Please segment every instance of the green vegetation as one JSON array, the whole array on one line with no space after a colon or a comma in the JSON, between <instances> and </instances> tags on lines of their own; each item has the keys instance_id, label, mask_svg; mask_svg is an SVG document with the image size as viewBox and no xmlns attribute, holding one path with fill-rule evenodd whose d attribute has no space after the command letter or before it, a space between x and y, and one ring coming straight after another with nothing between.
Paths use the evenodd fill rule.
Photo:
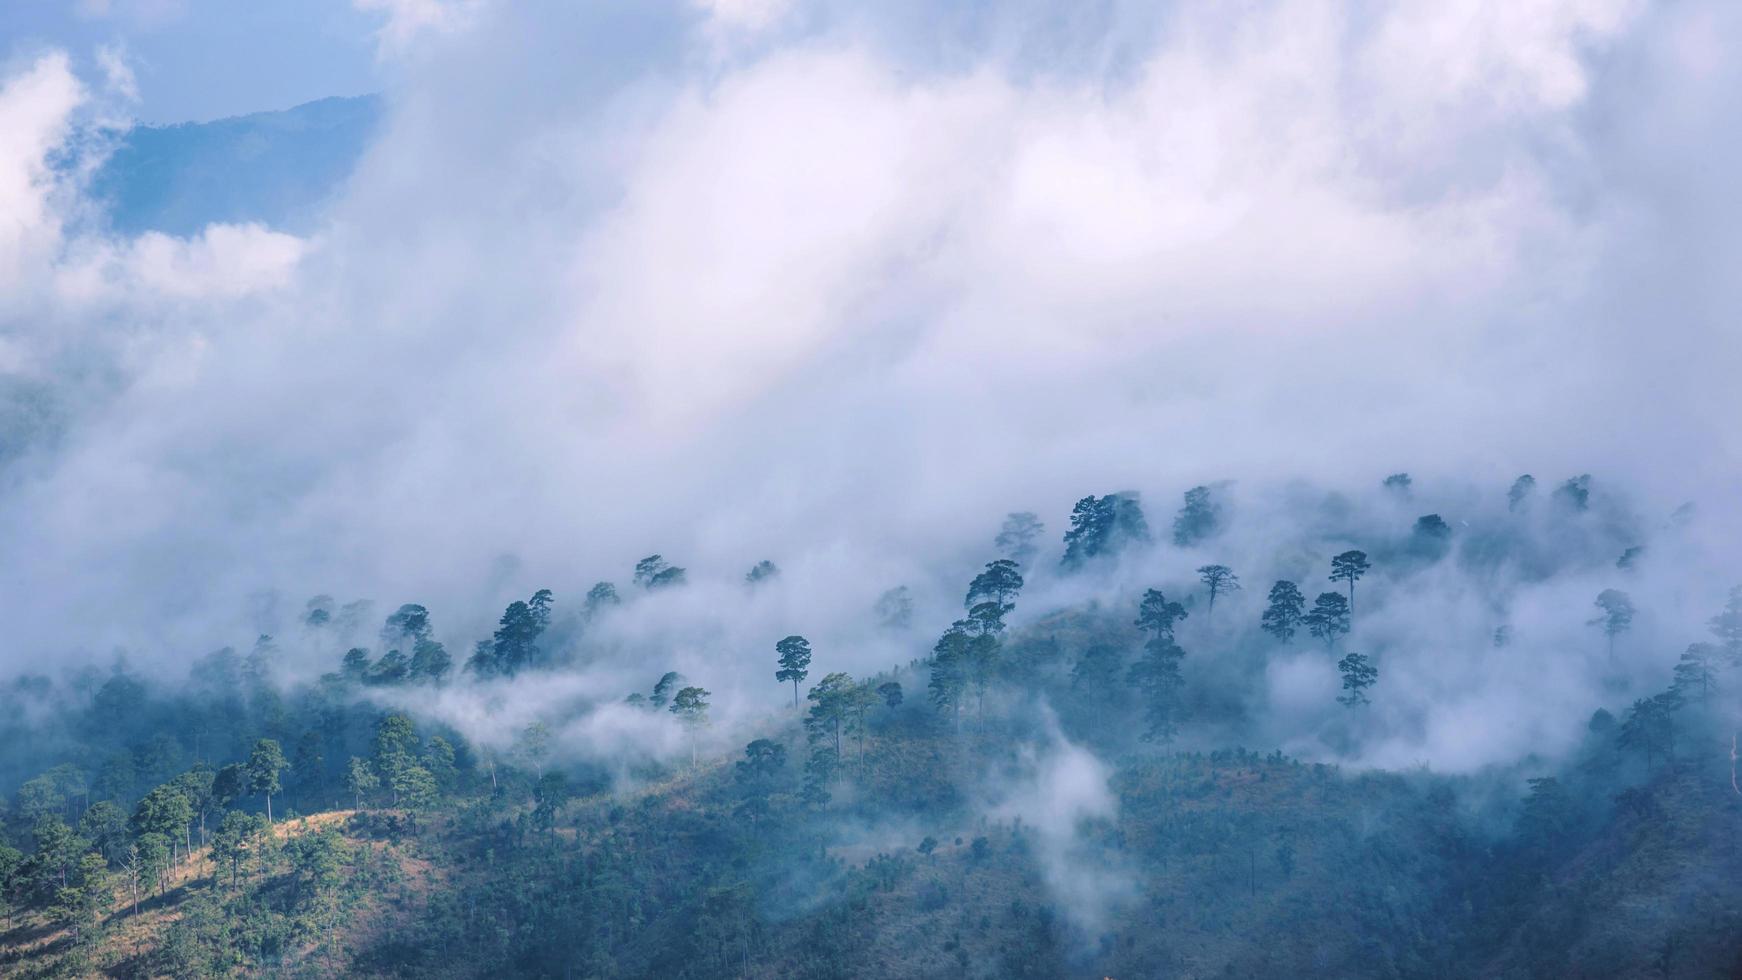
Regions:
<instances>
[{"instance_id":1,"label":"green vegetation","mask_svg":"<svg viewBox=\"0 0 1742 980\"><path fill-rule=\"evenodd\" d=\"M1278 579L1264 602L1242 601L1233 569L1215 562L1141 592L1028 611L1035 516L1007 519L996 558L970 579L957 617L909 663L855 677L828 643L773 636L745 669L764 688L773 645L782 708L744 724L678 670L661 671L650 690L553 710L497 742L410 707L426 696L524 690L580 670L551 590L511 604L456 677L423 606L401 605L380 624L379 650L352 646L312 683L277 682L274 641L203 657L177 682L128 670L17 678L0 692L7 742L0 870L0 971L9 976L782 977L1508 976L1723 976L1742 968L1733 936L1742 934L1742 795L1734 786L1732 672L1742 652L1742 588L1651 691L1595 713L1571 752L1462 775L1347 767L1230 745L1229 735L1260 730L1252 691L1273 656L1299 656L1337 679L1322 740L1354 746L1387 705L1386 634L1361 634L1362 650L1326 660L1351 624L1353 585L1365 575L1363 624L1388 615L1384 590L1421 566L1410 534L1365 551L1325 546L1311 564L1351 591L1322 593L1310 609L1294 581ZM1082 500L1063 544L1071 583L1148 538L1135 494ZM625 764L574 751L571 720L627 716L682 748ZM634 600L600 582L573 616L584 630L683 583L684 573L654 555L637 566ZM1200 547L1228 529L1227 515L1206 488L1193 490L1174 534ZM1611 588L1596 599L1609 646L1647 611ZM309 630L337 630L351 612L317 596L302 618ZM1326 648L1287 649L1303 628ZM880 607L875 628L911 630ZM1584 600L1565 615L1583 630ZM726 665L708 687L729 690Z\"/></svg>"}]
</instances>

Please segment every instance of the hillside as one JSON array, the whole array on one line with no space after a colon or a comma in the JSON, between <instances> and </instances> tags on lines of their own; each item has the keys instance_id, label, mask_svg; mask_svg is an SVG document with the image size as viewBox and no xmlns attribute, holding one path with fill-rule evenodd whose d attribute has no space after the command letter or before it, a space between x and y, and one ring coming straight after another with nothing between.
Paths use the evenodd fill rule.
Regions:
<instances>
[{"instance_id":1,"label":"hillside","mask_svg":"<svg viewBox=\"0 0 1742 980\"><path fill-rule=\"evenodd\" d=\"M1448 807L1457 784L1430 776L1365 776L1242 751L1130 761L1115 772L1119 813L1070 846L1068 873L1059 868L1051 828L942 810L928 813L884 793L920 781L941 756L962 750L948 739L912 735L893 722L881 727L853 781L867 792L825 824L778 778L763 792L716 763L626 797L606 793L568 801L541 819L539 803L508 793L465 800L416 816L393 810L335 811L285 820L243 860L239 885L200 847L133 913L123 884L97 920L104 940L88 949L40 913L22 914L4 936L9 976L331 975L461 977L507 972L530 976L954 977L1231 976L1723 976L1734 970L1742 875L1735 797L1687 772L1638 789L1558 860L1523 875L1514 841L1482 839ZM1074 900L1060 873L1082 876ZM999 754L978 738L967 750Z\"/></svg>"},{"instance_id":2,"label":"hillside","mask_svg":"<svg viewBox=\"0 0 1742 980\"><path fill-rule=\"evenodd\" d=\"M1294 580L1278 579L1261 602L1244 601L1228 565L1200 565L1195 589L1167 576L1135 596L1115 583L1122 562L1159 554L1134 495L1079 502L1055 569L1033 561L1033 535L1000 538L1008 552L971 577L958 618L931 642L915 626L912 590L890 589L870 609L863 644L913 658L854 678L801 634L782 636L756 670L767 698L751 713L645 655L619 669L634 628L662 628L708 587L657 554L636 564L633 592L600 582L566 619L549 589L508 604L493 635L457 664L420 604L395 608L364 647L367 606L317 595L303 607L302 644L344 650L313 683L276 680L287 656L272 637L196 660L177 684L128 671L21 677L0 691L11 792L0 850L0 894L14 913L0 955L17 976L746 977L1723 976L1734 971L1742 892L1742 795L1734 790L1725 679L1742 649L1742 587L1664 676L1643 660L1632 682L1610 661L1605 696L1552 759L1531 756L1454 771L1372 764L1370 754L1421 724L1408 684L1425 669L1461 669L1468 677L1562 657L1546 630L1519 641L1507 625L1472 636L1463 665L1441 668L1425 631L1388 629L1396 607L1501 583L1512 603L1570 578L1602 580L1636 523L1589 520L1581 508L1480 514L1462 536L1433 514L1404 537L1309 528L1276 567L1300 567L1301 550L1351 591L1321 592L1310 605ZM1611 644L1629 637L1639 611L1626 591L1604 589L1578 627ZM1174 525L1216 547L1225 519L1207 488L1190 490ZM729 596L750 607L781 579L773 562L759 562ZM1090 589L1019 618L1019 604ZM1251 746L1275 735L1313 754ZM627 693L598 677L645 679ZM729 665L712 663L712 684L730 683ZM1494 718L1464 736L1492 738Z\"/></svg>"},{"instance_id":3,"label":"hillside","mask_svg":"<svg viewBox=\"0 0 1742 980\"><path fill-rule=\"evenodd\" d=\"M164 126L138 126L119 134L115 146L92 177L90 195L104 210L114 231L129 235L152 231L181 236L197 235L208 223L262 223L281 229L306 233L320 207L340 186L360 157L383 114L377 97L326 98L287 109L217 120Z\"/></svg>"}]
</instances>

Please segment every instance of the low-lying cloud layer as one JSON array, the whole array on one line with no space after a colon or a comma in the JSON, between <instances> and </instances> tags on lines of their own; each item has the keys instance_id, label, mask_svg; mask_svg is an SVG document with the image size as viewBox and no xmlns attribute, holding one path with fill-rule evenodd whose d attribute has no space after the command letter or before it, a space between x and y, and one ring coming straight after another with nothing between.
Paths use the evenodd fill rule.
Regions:
<instances>
[{"instance_id":1,"label":"low-lying cloud layer","mask_svg":"<svg viewBox=\"0 0 1742 980\"><path fill-rule=\"evenodd\" d=\"M921 650L870 630L864 610L890 584L913 586L925 629L941 625L1005 510L1041 511L1055 541L1077 496L1131 487L1167 509L1187 485L1230 477L1256 489L1223 555L1253 578L1283 564L1285 480L1361 488L1400 468L1447 496L1591 470L1656 521L1696 497L1703 520L1655 587L1665 640L1694 630L1737 568L1719 543L1737 478L1736 194L1718 164L1732 152L1736 12L1724 4L1468 3L1358 12L1339 4L1276 1L1234 16L1190 7L1159 16L1108 3L1059 24L1036 6L866 12L835 4L525 5L384 2L383 55L398 64L381 135L311 236L219 224L192 238L108 235L76 169L55 166L126 106L125 72L84 78L66 53L13 54L0 83L0 606L8 670L109 658L170 665L268 631L295 652L294 616L312 593L427 604L454 651L487 634L503 602L549 586L567 603L654 551L688 567L694 586L600 640L635 664L655 651L748 715L773 705L772 642L799 631L855 671L908 660ZM1376 607L1371 642L1399 651L1438 635L1459 654L1391 665L1393 740L1368 749L1371 762L1469 767L1566 744L1566 719L1588 710L1605 674L1578 658L1464 657L1502 620L1547 652L1604 581L1572 578L1498 611L1447 565ZM1291 697L1335 682L1322 662L1280 658L1268 667L1277 744L1312 749L1321 723L1290 715ZM1093 588L1127 600L1151 578L1190 571L1185 555L1130 568ZM607 655L574 696L650 684ZM1085 584L1040 582L1025 609L1088 596ZM747 594L742 572L763 557L784 567L777 585ZM1491 725L1533 711L1550 715L1554 732ZM308 650L293 674L332 669L334 651Z\"/></svg>"}]
</instances>

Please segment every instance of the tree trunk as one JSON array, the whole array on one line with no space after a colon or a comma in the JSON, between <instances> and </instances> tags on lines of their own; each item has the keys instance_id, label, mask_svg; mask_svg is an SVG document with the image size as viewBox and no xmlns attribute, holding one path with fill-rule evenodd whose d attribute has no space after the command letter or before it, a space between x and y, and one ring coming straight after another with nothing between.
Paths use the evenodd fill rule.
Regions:
<instances>
[{"instance_id":1,"label":"tree trunk","mask_svg":"<svg viewBox=\"0 0 1742 980\"><path fill-rule=\"evenodd\" d=\"M265 795L267 813L269 825L271 825L273 821L271 802L271 794L269 793Z\"/></svg>"}]
</instances>

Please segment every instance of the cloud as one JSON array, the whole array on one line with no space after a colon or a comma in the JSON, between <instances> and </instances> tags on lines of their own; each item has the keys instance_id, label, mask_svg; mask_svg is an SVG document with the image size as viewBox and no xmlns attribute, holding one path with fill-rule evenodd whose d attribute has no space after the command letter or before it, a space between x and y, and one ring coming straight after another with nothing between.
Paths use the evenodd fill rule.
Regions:
<instances>
[{"instance_id":1,"label":"cloud","mask_svg":"<svg viewBox=\"0 0 1742 980\"><path fill-rule=\"evenodd\" d=\"M792 0L694 0L695 6L704 11L720 26L729 29L757 30L770 26L791 10L793 6Z\"/></svg>"},{"instance_id":2,"label":"cloud","mask_svg":"<svg viewBox=\"0 0 1742 980\"><path fill-rule=\"evenodd\" d=\"M0 309L5 309L33 286L36 270L42 266L58 244L62 219L55 200L57 188L48 161L49 154L69 140L71 113L85 99L85 90L71 72L67 56L59 52L44 54L0 83L0 126L8 135L0 147L0 213L6 216L0 223Z\"/></svg>"},{"instance_id":3,"label":"cloud","mask_svg":"<svg viewBox=\"0 0 1742 980\"><path fill-rule=\"evenodd\" d=\"M419 38L428 35L438 36L456 33L465 29L483 6L482 0L352 0L357 10L383 15L383 22L377 33L380 55L392 56L405 54Z\"/></svg>"},{"instance_id":4,"label":"cloud","mask_svg":"<svg viewBox=\"0 0 1742 980\"><path fill-rule=\"evenodd\" d=\"M1096 755L1064 738L1049 714L1047 730L1038 747L1026 747L1018 764L1019 773L1002 787L999 800L988 809L998 819L1016 821L1034 835L1035 852L1048 887L1054 892L1067 920L1088 936L1100 932L1116 904L1136 896L1136 881L1094 843L1094 827L1110 827L1117 823L1117 802L1107 784L1112 771Z\"/></svg>"}]
</instances>

